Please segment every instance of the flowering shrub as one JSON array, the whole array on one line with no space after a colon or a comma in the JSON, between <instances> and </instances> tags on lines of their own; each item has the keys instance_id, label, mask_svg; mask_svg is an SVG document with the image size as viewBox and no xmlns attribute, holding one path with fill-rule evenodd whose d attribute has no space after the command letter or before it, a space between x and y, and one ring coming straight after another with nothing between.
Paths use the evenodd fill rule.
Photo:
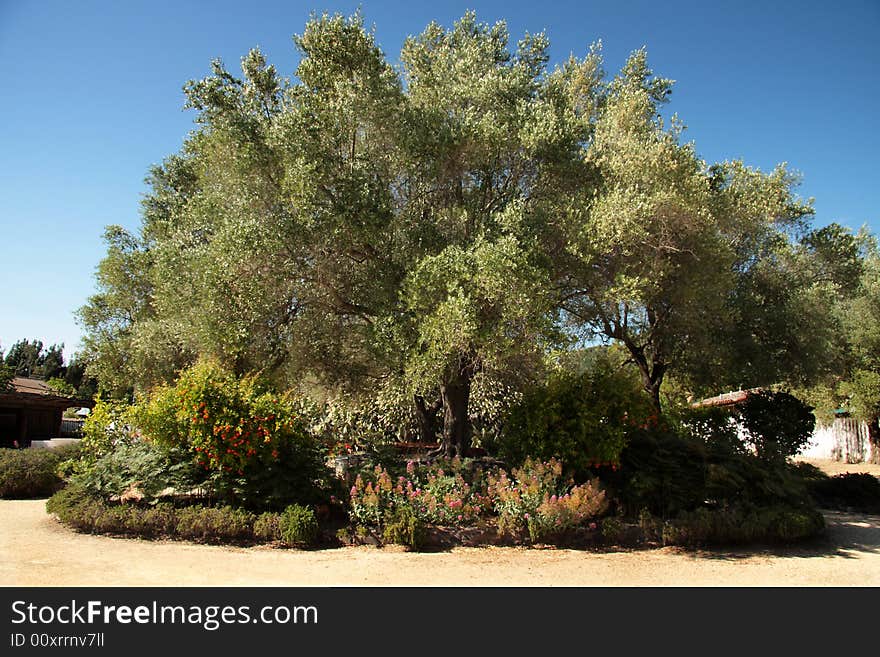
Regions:
<instances>
[{"instance_id":1,"label":"flowering shrub","mask_svg":"<svg viewBox=\"0 0 880 657\"><path fill-rule=\"evenodd\" d=\"M604 491L600 490L596 480L580 485L573 485L572 480L562 480L562 463L554 459L547 462L540 462L527 459L523 466L512 470L512 478L503 472L489 478L489 492L498 516L499 531L514 535L527 531L532 541L562 534L576 527L584 525L590 519L599 516L607 507Z\"/></svg>"},{"instance_id":2,"label":"flowering shrub","mask_svg":"<svg viewBox=\"0 0 880 657\"><path fill-rule=\"evenodd\" d=\"M144 436L169 450L182 449L188 452L195 463L208 473L215 493L222 499L253 508L283 508L293 502L314 502L320 497L316 483L326 475L317 444L310 436L293 400L277 396L261 388L259 380L253 376L238 379L211 362L203 362L183 372L174 386L164 386L155 391L148 402L138 407L135 416Z\"/></svg>"},{"instance_id":3,"label":"flowering shrub","mask_svg":"<svg viewBox=\"0 0 880 657\"><path fill-rule=\"evenodd\" d=\"M414 517L427 524L460 526L473 524L493 510L482 471L478 469L468 481L461 471L456 472L458 464L455 460L447 464L437 463L424 467L417 467L413 461L408 464L406 474L394 479L383 466L378 466L365 477L359 474L351 490L351 515L360 525L384 526L397 509L408 508Z\"/></svg>"},{"instance_id":4,"label":"flowering shrub","mask_svg":"<svg viewBox=\"0 0 880 657\"><path fill-rule=\"evenodd\" d=\"M607 507L605 496L595 481L576 486L569 480L562 480L562 464L555 460L544 463L527 460L522 468L514 469L510 476L501 469L487 474L477 469L468 479L457 460L444 464L438 463L425 467L408 464L407 473L395 479L383 467L379 466L365 476L360 474L351 490L351 517L361 525L384 527L405 508L405 513L427 525L466 526L475 524L482 518L497 514L499 531L514 535L527 532L533 541L561 534L575 527L586 525L589 520L601 514Z\"/></svg>"}]
</instances>

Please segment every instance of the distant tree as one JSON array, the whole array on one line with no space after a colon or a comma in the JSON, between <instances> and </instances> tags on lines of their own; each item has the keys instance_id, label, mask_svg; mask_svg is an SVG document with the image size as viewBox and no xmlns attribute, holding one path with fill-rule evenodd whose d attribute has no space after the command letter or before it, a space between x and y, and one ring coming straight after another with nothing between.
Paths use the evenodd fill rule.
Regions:
<instances>
[{"instance_id":1,"label":"distant tree","mask_svg":"<svg viewBox=\"0 0 880 657\"><path fill-rule=\"evenodd\" d=\"M98 384L95 378L87 374L88 363L79 354L75 354L67 366L64 381L76 391L75 393L79 398L88 399L94 398L98 390Z\"/></svg>"},{"instance_id":2,"label":"distant tree","mask_svg":"<svg viewBox=\"0 0 880 657\"><path fill-rule=\"evenodd\" d=\"M5 359L5 364L13 370L16 376L28 377L35 373L41 364L41 354L43 350L43 345L42 341L36 340L32 342L28 340L18 340L9 350Z\"/></svg>"},{"instance_id":3,"label":"distant tree","mask_svg":"<svg viewBox=\"0 0 880 657\"><path fill-rule=\"evenodd\" d=\"M12 388L12 381L15 376L14 370L10 367L0 362L0 392L10 391Z\"/></svg>"},{"instance_id":4,"label":"distant tree","mask_svg":"<svg viewBox=\"0 0 880 657\"><path fill-rule=\"evenodd\" d=\"M816 384L805 390L805 396L827 422L833 415L833 411L841 407L868 424L875 457L880 463L880 253L876 238L865 230L854 236L835 227L833 231L833 248L824 249L830 254L828 268L818 270L819 274L829 278L836 277L840 293L827 296L825 306L827 321L837 328L835 336L834 367Z\"/></svg>"},{"instance_id":5,"label":"distant tree","mask_svg":"<svg viewBox=\"0 0 880 657\"><path fill-rule=\"evenodd\" d=\"M47 378L64 376L65 370L63 355L63 344L58 345L53 344L48 349L44 348L43 341L36 340L21 340L13 344L5 358L5 364L15 372L15 376Z\"/></svg>"}]
</instances>

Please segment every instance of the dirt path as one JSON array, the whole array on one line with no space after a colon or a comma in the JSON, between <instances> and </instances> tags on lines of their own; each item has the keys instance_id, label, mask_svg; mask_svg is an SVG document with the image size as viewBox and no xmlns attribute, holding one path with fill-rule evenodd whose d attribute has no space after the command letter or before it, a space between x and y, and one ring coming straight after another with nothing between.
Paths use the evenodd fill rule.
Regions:
<instances>
[{"instance_id":1,"label":"dirt path","mask_svg":"<svg viewBox=\"0 0 880 657\"><path fill-rule=\"evenodd\" d=\"M237 548L197 545L180 542L132 540L72 533L45 513L43 500L0 501L0 585L38 586L132 585L203 586L237 585L326 586L392 585L401 586L439 585L444 586L621 586L659 585L704 586L749 585L880 586L880 516L828 513L829 538L798 549L752 552L727 551L690 553L668 548L631 552L611 553L515 548L457 549L447 552L421 554L365 547L312 551L281 550L263 547Z\"/></svg>"}]
</instances>

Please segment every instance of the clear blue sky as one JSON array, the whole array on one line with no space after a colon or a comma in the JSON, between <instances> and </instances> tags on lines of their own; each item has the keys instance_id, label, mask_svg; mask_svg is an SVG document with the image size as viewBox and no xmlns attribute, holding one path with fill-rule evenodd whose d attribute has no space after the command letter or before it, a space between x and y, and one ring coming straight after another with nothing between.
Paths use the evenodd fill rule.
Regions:
<instances>
[{"instance_id":1,"label":"clear blue sky","mask_svg":"<svg viewBox=\"0 0 880 657\"><path fill-rule=\"evenodd\" d=\"M856 229L865 223L880 233L880 177L876 162L880 149L880 38L880 1L844 0L837 2L676 2L610 0L557 2L359 2L125 1L0 0L0 349L22 338L38 338L47 343L65 342L67 357L78 347L81 333L72 315L94 289L94 271L104 249L101 237L104 225L116 223L135 230L147 169L178 149L192 125L192 114L182 111L184 81L207 75L211 58L221 57L231 70L251 47L259 45L284 75L292 75L298 60L290 36L301 31L311 10L350 13L360 6L388 57L395 62L405 35L419 33L432 18L447 26L471 7L485 23L506 19L514 42L526 31L547 30L553 61L585 53L591 41L602 38L608 72L616 72L630 51L646 45L653 70L677 81L670 109L680 115L704 160L740 159L766 170L783 160L802 173L801 196L815 197L816 225L837 221Z\"/></svg>"}]
</instances>

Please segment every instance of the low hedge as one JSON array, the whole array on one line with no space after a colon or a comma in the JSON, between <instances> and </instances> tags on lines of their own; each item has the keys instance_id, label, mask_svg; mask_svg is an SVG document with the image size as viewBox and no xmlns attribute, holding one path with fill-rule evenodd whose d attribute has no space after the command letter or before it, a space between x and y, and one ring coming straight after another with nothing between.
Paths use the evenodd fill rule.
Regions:
<instances>
[{"instance_id":1,"label":"low hedge","mask_svg":"<svg viewBox=\"0 0 880 657\"><path fill-rule=\"evenodd\" d=\"M852 510L865 513L880 514L880 479L870 474L864 473L848 473L829 477L817 477L808 482L810 492L821 507L845 510Z\"/></svg>"},{"instance_id":2,"label":"low hedge","mask_svg":"<svg viewBox=\"0 0 880 657\"><path fill-rule=\"evenodd\" d=\"M792 507L783 505L747 509L737 508L710 509L704 508L682 513L672 520L662 520L645 513L640 517L640 526L646 540L659 542L665 545L693 546L716 545L789 543L810 538L821 534L825 528L824 518L817 510L807 507Z\"/></svg>"},{"instance_id":3,"label":"low hedge","mask_svg":"<svg viewBox=\"0 0 880 657\"><path fill-rule=\"evenodd\" d=\"M58 470L61 463L77 456L79 452L79 446L75 444L54 449L0 449L0 498L10 498L14 499L44 497L51 495L61 487L63 480Z\"/></svg>"},{"instance_id":4,"label":"low hedge","mask_svg":"<svg viewBox=\"0 0 880 657\"><path fill-rule=\"evenodd\" d=\"M282 513L265 513L258 515L246 510L229 506L218 507L194 506L177 507L169 503L160 503L150 506L141 506L134 504L110 504L91 495L81 486L70 485L56 493L47 501L47 511L57 516L60 521L81 532L157 538L182 539L206 543L244 543L277 542L286 545L302 546L314 544L320 539L319 528L312 509L298 506L290 507Z\"/></svg>"}]
</instances>

